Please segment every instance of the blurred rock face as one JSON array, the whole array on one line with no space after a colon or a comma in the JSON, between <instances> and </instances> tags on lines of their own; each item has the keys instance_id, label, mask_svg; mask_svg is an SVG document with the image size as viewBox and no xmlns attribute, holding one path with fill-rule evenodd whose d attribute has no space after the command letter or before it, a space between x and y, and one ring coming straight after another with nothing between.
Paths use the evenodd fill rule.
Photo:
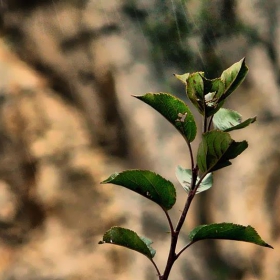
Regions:
<instances>
[{"instance_id":1,"label":"blurred rock face","mask_svg":"<svg viewBox=\"0 0 280 280\"><path fill-rule=\"evenodd\" d=\"M185 155L182 159L183 142L168 125L149 108L132 99L130 95L165 90L156 79L148 54L149 43L133 23L124 16L121 1L58 1L26 1L24 5L18 1L11 1L2 6L3 38L0 43L0 116L0 238L0 263L1 279L133 279L156 279L148 262L134 253L107 245L101 246L96 245L103 233L113 225L127 226L156 240L154 248L158 248L156 259L162 268L165 262L168 239L165 233L168 229L163 217L154 206L138 197L112 186L100 186L99 182L113 172L129 168L150 168L175 181L174 171L177 164L186 165ZM234 162L233 166L217 174L215 188L197 199L187 225L188 229L202 222L231 222L253 225L267 241L276 247L279 237L277 212L279 195L275 189L279 186L279 147L275 143L279 133L279 124L275 120L269 123L262 117L260 123L234 135L237 140L248 139L250 146L248 151ZM265 249L233 243L205 243L190 250L174 268L172 279L218 279L219 272L211 269L222 264L228 271L228 279L277 279L279 257ZM240 94L229 104L247 117L253 116L256 112L262 116L271 103L271 99L264 100L254 86L247 85L246 96ZM182 190L178 190L178 204L171 214L176 220L182 208L184 197ZM252 70L251 84L258 75L256 70L265 60L265 56ZM249 66L255 55L248 55ZM263 50L255 48L259 58ZM280 114L275 107L272 114Z\"/></svg>"},{"instance_id":2,"label":"blurred rock face","mask_svg":"<svg viewBox=\"0 0 280 280\"><path fill-rule=\"evenodd\" d=\"M1 124L1 212L1 242L4 249L3 255L11 256L8 262L4 256L4 263L0 265L4 280L15 277L19 279L34 279L38 277L59 277L63 278L81 274L87 275L86 269L92 269L92 264L85 266L88 258L102 268L102 253L95 257L97 238L104 231L120 218L117 205L114 209L117 213L111 218L104 214L110 205L111 196L99 187L99 182L102 176L106 157L102 150L91 144L91 138L82 115L76 108L68 104L46 86L45 81L36 73L10 53L1 42L1 68L5 67L5 81L2 85ZM111 263L107 263L108 271ZM104 275L105 279L110 276Z\"/></svg>"}]
</instances>

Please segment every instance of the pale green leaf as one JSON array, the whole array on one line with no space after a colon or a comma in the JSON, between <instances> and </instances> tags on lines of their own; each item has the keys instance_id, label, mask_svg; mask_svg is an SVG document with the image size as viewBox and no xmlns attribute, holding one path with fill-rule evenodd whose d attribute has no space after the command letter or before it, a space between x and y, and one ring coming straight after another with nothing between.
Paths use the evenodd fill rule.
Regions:
<instances>
[{"instance_id":1,"label":"pale green leaf","mask_svg":"<svg viewBox=\"0 0 280 280\"><path fill-rule=\"evenodd\" d=\"M176 176L178 180L186 192L189 193L191 189L192 175L192 171L189 169L185 169L180 166L177 166L176 171ZM204 177L197 190L196 193L199 193L207 190L211 188L213 184L213 177L211 172ZM197 179L196 184L198 183L200 179L198 175Z\"/></svg>"},{"instance_id":2,"label":"pale green leaf","mask_svg":"<svg viewBox=\"0 0 280 280\"><path fill-rule=\"evenodd\" d=\"M190 74L188 73L186 73L181 75L177 74L174 74L174 76L184 84L187 85L187 80Z\"/></svg>"},{"instance_id":3,"label":"pale green leaf","mask_svg":"<svg viewBox=\"0 0 280 280\"><path fill-rule=\"evenodd\" d=\"M213 120L214 127L220 130L227 132L234 130L241 129L247 126L256 121L256 117L252 118L250 118L242 122L242 117L238 112L231 110L223 108L222 108L214 115Z\"/></svg>"}]
</instances>

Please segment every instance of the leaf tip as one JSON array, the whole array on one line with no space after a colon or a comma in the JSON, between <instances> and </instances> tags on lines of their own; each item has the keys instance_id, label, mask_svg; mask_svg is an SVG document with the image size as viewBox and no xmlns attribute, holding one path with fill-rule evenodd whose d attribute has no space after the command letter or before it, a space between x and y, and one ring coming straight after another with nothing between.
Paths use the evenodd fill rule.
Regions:
<instances>
[{"instance_id":1,"label":"leaf tip","mask_svg":"<svg viewBox=\"0 0 280 280\"><path fill-rule=\"evenodd\" d=\"M242 60L244 61L242 61L248 73L249 69L249 68L247 64L246 63L246 59L244 56Z\"/></svg>"},{"instance_id":2,"label":"leaf tip","mask_svg":"<svg viewBox=\"0 0 280 280\"><path fill-rule=\"evenodd\" d=\"M142 97L141 95L130 95L133 97L138 99Z\"/></svg>"},{"instance_id":3,"label":"leaf tip","mask_svg":"<svg viewBox=\"0 0 280 280\"><path fill-rule=\"evenodd\" d=\"M238 62L241 62L248 70L248 66L246 64L246 57L242 57L244 58L240 58L242 59Z\"/></svg>"},{"instance_id":4,"label":"leaf tip","mask_svg":"<svg viewBox=\"0 0 280 280\"><path fill-rule=\"evenodd\" d=\"M270 245L266 243L265 242L265 247L267 247L273 249L275 248Z\"/></svg>"},{"instance_id":5,"label":"leaf tip","mask_svg":"<svg viewBox=\"0 0 280 280\"><path fill-rule=\"evenodd\" d=\"M108 178L100 182L100 184L105 184L113 182L111 181L113 180L120 174L116 172L114 173Z\"/></svg>"},{"instance_id":6,"label":"leaf tip","mask_svg":"<svg viewBox=\"0 0 280 280\"><path fill-rule=\"evenodd\" d=\"M178 74L175 74L174 72L173 76L177 78L179 80L186 85L187 83L187 81L190 75L190 73L180 74L182 75Z\"/></svg>"}]
</instances>

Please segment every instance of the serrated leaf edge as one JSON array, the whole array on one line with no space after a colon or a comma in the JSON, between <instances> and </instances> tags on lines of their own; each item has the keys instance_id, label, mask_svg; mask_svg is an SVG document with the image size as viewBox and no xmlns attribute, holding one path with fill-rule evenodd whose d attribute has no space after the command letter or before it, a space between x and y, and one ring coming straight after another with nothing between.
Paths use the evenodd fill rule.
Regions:
<instances>
[{"instance_id":1,"label":"serrated leaf edge","mask_svg":"<svg viewBox=\"0 0 280 280\"><path fill-rule=\"evenodd\" d=\"M264 247L268 247L269 248L274 249L274 248L263 240L256 230L252 226L248 225L246 226L238 224L223 222L225 223L218 223L210 224L200 225L193 229L189 234L190 241L195 242L197 242L203 240L210 239L227 240L245 242L250 243ZM193 240L194 236L199 233L199 231L205 227L211 226L213 225L222 226L226 225L227 226L234 226L241 227L245 230L248 228L252 230L254 230L253 231L263 244L263 245L248 241L244 240L239 240L223 238L204 238L197 240Z\"/></svg>"}]
</instances>

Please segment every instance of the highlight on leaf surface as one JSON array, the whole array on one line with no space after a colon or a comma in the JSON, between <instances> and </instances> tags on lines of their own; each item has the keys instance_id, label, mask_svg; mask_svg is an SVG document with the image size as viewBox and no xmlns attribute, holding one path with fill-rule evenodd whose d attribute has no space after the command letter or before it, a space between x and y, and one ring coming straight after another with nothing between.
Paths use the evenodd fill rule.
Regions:
<instances>
[{"instance_id":1,"label":"highlight on leaf surface","mask_svg":"<svg viewBox=\"0 0 280 280\"><path fill-rule=\"evenodd\" d=\"M240 142L236 142L230 137L229 133L220 131L210 131L202 135L202 140L199 146L197 156L197 163L199 168L203 173L207 172L208 173L225 167L231 165L230 160L236 158L240 154L248 147L248 143L245 141Z\"/></svg>"},{"instance_id":2,"label":"highlight on leaf surface","mask_svg":"<svg viewBox=\"0 0 280 280\"><path fill-rule=\"evenodd\" d=\"M190 143L195 139L197 130L195 121L193 116L189 108L185 102L174 96L170 94L166 93L148 93L142 96L133 96L151 106L169 121ZM181 117L184 116L184 118Z\"/></svg>"},{"instance_id":3,"label":"highlight on leaf surface","mask_svg":"<svg viewBox=\"0 0 280 280\"><path fill-rule=\"evenodd\" d=\"M191 169L185 169L180 166L177 166L176 171L176 176L178 180L186 192L189 193L191 189L192 176L192 172ZM199 193L207 190L211 188L213 184L213 176L211 172L204 177L197 190L196 193ZM198 183L200 179L198 175L196 182L196 184Z\"/></svg>"},{"instance_id":4,"label":"highlight on leaf surface","mask_svg":"<svg viewBox=\"0 0 280 280\"><path fill-rule=\"evenodd\" d=\"M229 109L221 108L220 107L219 111L214 114L213 121L214 127L222 131L228 132L231 131L244 128L248 126L256 121L256 117L250 118L242 122L242 116L237 112Z\"/></svg>"},{"instance_id":5,"label":"highlight on leaf surface","mask_svg":"<svg viewBox=\"0 0 280 280\"><path fill-rule=\"evenodd\" d=\"M176 191L174 185L169 181L158 174L148 170L127 170L120 173L116 173L112 174L109 178L100 183L104 184L109 183L121 186L133 191L156 203L166 210L168 210L172 208L176 201Z\"/></svg>"},{"instance_id":6,"label":"highlight on leaf surface","mask_svg":"<svg viewBox=\"0 0 280 280\"><path fill-rule=\"evenodd\" d=\"M249 226L244 226L231 223L218 223L216 224L201 225L195 228L190 232L189 237L192 242L196 242L200 240L209 239L220 239L231 240L242 241L251 243L265 247L274 248L268 244L264 241L262 239L253 227Z\"/></svg>"},{"instance_id":7,"label":"highlight on leaf surface","mask_svg":"<svg viewBox=\"0 0 280 280\"><path fill-rule=\"evenodd\" d=\"M155 256L156 252L151 246L152 242L151 240L145 237L138 236L135 232L129 229L118 227L112 227L111 229L106 232L103 236L103 240L99 242L99 244L103 244L105 243L117 245L125 247L138 252L144 255L150 259L151 259Z\"/></svg>"}]
</instances>

